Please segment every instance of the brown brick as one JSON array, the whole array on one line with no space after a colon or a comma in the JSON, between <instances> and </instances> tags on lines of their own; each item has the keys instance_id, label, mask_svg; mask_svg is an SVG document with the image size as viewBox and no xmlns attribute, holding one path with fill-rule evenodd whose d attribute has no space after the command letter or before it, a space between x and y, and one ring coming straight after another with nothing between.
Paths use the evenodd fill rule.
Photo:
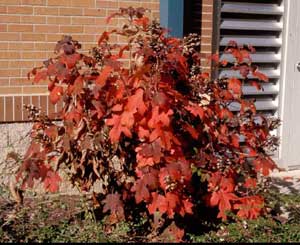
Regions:
<instances>
[{"instance_id":1,"label":"brown brick","mask_svg":"<svg viewBox=\"0 0 300 245\"><path fill-rule=\"evenodd\" d=\"M1 91L1 87L4 86L9 86L10 84L9 79L7 78L0 78L0 89Z\"/></svg>"},{"instance_id":2,"label":"brown brick","mask_svg":"<svg viewBox=\"0 0 300 245\"><path fill-rule=\"evenodd\" d=\"M32 85L33 82L27 79L27 75L25 79L25 77L23 78L10 78L9 84L12 86L15 85L21 85L23 86L28 85ZM32 69L28 69L29 72Z\"/></svg>"},{"instance_id":3,"label":"brown brick","mask_svg":"<svg viewBox=\"0 0 300 245\"><path fill-rule=\"evenodd\" d=\"M88 17L73 17L72 20L72 24L81 25L95 25L95 18L91 17L90 18Z\"/></svg>"},{"instance_id":4,"label":"brown brick","mask_svg":"<svg viewBox=\"0 0 300 245\"><path fill-rule=\"evenodd\" d=\"M22 106L24 109L24 105L27 105L31 104L31 100L30 96L22 96ZM28 120L28 114L27 110L23 110L23 120L26 120L24 121Z\"/></svg>"},{"instance_id":5,"label":"brown brick","mask_svg":"<svg viewBox=\"0 0 300 245\"><path fill-rule=\"evenodd\" d=\"M48 16L47 19L47 23L50 24L71 24L71 17L64 17L52 16Z\"/></svg>"},{"instance_id":6,"label":"brown brick","mask_svg":"<svg viewBox=\"0 0 300 245\"><path fill-rule=\"evenodd\" d=\"M72 34L72 37L76 40L80 41L81 43L84 40L88 40L90 42L94 42L95 44L97 37L96 35L85 34L81 33L83 34Z\"/></svg>"},{"instance_id":7,"label":"brown brick","mask_svg":"<svg viewBox=\"0 0 300 245\"><path fill-rule=\"evenodd\" d=\"M37 51L45 50L50 51L54 50L55 45L54 41L53 43L49 43L44 42L40 43L36 43L35 44L34 43L35 47L34 49ZM55 40L58 41L58 40L59 39Z\"/></svg>"},{"instance_id":8,"label":"brown brick","mask_svg":"<svg viewBox=\"0 0 300 245\"><path fill-rule=\"evenodd\" d=\"M213 5L203 5L202 8L202 15L204 11L204 13L208 13L212 14L213 12Z\"/></svg>"},{"instance_id":9,"label":"brown brick","mask_svg":"<svg viewBox=\"0 0 300 245\"><path fill-rule=\"evenodd\" d=\"M10 14L33 14L33 7L29 6L8 6L7 8L7 12Z\"/></svg>"},{"instance_id":10,"label":"brown brick","mask_svg":"<svg viewBox=\"0 0 300 245\"><path fill-rule=\"evenodd\" d=\"M13 98L11 97L5 97L5 121L13 121Z\"/></svg>"},{"instance_id":11,"label":"brown brick","mask_svg":"<svg viewBox=\"0 0 300 245\"><path fill-rule=\"evenodd\" d=\"M21 23L27 23L38 24L42 24L46 23L46 17L44 16L21 16Z\"/></svg>"},{"instance_id":12,"label":"brown brick","mask_svg":"<svg viewBox=\"0 0 300 245\"><path fill-rule=\"evenodd\" d=\"M48 113L47 104L48 96L40 96L40 105L42 112Z\"/></svg>"},{"instance_id":13,"label":"brown brick","mask_svg":"<svg viewBox=\"0 0 300 245\"><path fill-rule=\"evenodd\" d=\"M0 50L8 50L9 44L8 42L1 42L0 45Z\"/></svg>"},{"instance_id":14,"label":"brown brick","mask_svg":"<svg viewBox=\"0 0 300 245\"><path fill-rule=\"evenodd\" d=\"M28 72L28 68L32 68L34 67L34 63L33 59L32 61L21 60L17 60L15 61L9 61L9 67L12 68L20 68L24 69L25 68Z\"/></svg>"},{"instance_id":15,"label":"brown brick","mask_svg":"<svg viewBox=\"0 0 300 245\"><path fill-rule=\"evenodd\" d=\"M119 1L119 6L117 7L121 7L126 8L130 7L130 6L135 8L140 7L141 7L143 3L143 5L145 8L149 8L146 6L148 4L140 2L135 1L127 2L123 1Z\"/></svg>"},{"instance_id":16,"label":"brown brick","mask_svg":"<svg viewBox=\"0 0 300 245\"><path fill-rule=\"evenodd\" d=\"M59 31L59 26L57 25L35 25L34 28L34 32L37 33L58 33Z\"/></svg>"},{"instance_id":17,"label":"brown brick","mask_svg":"<svg viewBox=\"0 0 300 245\"><path fill-rule=\"evenodd\" d=\"M33 50L34 48L34 43L30 43L18 42L10 42L8 48L10 50Z\"/></svg>"},{"instance_id":18,"label":"brown brick","mask_svg":"<svg viewBox=\"0 0 300 245\"><path fill-rule=\"evenodd\" d=\"M32 96L32 100L31 98L32 102L32 104L38 108L40 107L39 98L39 96Z\"/></svg>"},{"instance_id":19,"label":"brown brick","mask_svg":"<svg viewBox=\"0 0 300 245\"><path fill-rule=\"evenodd\" d=\"M3 122L4 120L4 97L0 97L0 122Z\"/></svg>"},{"instance_id":20,"label":"brown brick","mask_svg":"<svg viewBox=\"0 0 300 245\"><path fill-rule=\"evenodd\" d=\"M21 40L24 41L44 41L46 40L46 36L45 34L35 33L22 33L21 36Z\"/></svg>"},{"instance_id":21,"label":"brown brick","mask_svg":"<svg viewBox=\"0 0 300 245\"><path fill-rule=\"evenodd\" d=\"M0 87L0 94L21 94L22 90L22 88L20 87Z\"/></svg>"},{"instance_id":22,"label":"brown brick","mask_svg":"<svg viewBox=\"0 0 300 245\"><path fill-rule=\"evenodd\" d=\"M60 8L59 11L59 15L62 16L82 16L83 14L83 9L81 8Z\"/></svg>"},{"instance_id":23,"label":"brown brick","mask_svg":"<svg viewBox=\"0 0 300 245\"><path fill-rule=\"evenodd\" d=\"M0 41L16 41L20 40L20 34L18 33L0 33Z\"/></svg>"},{"instance_id":24,"label":"brown brick","mask_svg":"<svg viewBox=\"0 0 300 245\"><path fill-rule=\"evenodd\" d=\"M19 69L0 69L0 77L19 77L21 73Z\"/></svg>"},{"instance_id":25,"label":"brown brick","mask_svg":"<svg viewBox=\"0 0 300 245\"><path fill-rule=\"evenodd\" d=\"M7 6L0 6L0 13L2 14L7 13Z\"/></svg>"},{"instance_id":26,"label":"brown brick","mask_svg":"<svg viewBox=\"0 0 300 245\"><path fill-rule=\"evenodd\" d=\"M211 36L212 34L212 30L213 32L212 28L205 28L207 29L202 29L201 34L201 36Z\"/></svg>"},{"instance_id":27,"label":"brown brick","mask_svg":"<svg viewBox=\"0 0 300 245\"><path fill-rule=\"evenodd\" d=\"M14 99L14 120L17 121L21 121L22 119L22 113L23 109L22 102L22 97L20 96L15 96Z\"/></svg>"},{"instance_id":28,"label":"brown brick","mask_svg":"<svg viewBox=\"0 0 300 245\"><path fill-rule=\"evenodd\" d=\"M97 7L100 8L113 8L117 9L119 7L118 4L119 6L118 2L120 1L116 1L106 0L108 1L102 0L97 0Z\"/></svg>"},{"instance_id":29,"label":"brown brick","mask_svg":"<svg viewBox=\"0 0 300 245\"><path fill-rule=\"evenodd\" d=\"M8 25L8 32L33 32L33 25L21 25L11 24L13 25Z\"/></svg>"},{"instance_id":30,"label":"brown brick","mask_svg":"<svg viewBox=\"0 0 300 245\"><path fill-rule=\"evenodd\" d=\"M96 34L100 36L100 35L104 30L105 32L105 27L97 26L84 26L84 33L92 34Z\"/></svg>"},{"instance_id":31,"label":"brown brick","mask_svg":"<svg viewBox=\"0 0 300 245\"><path fill-rule=\"evenodd\" d=\"M5 68L9 68L9 62L6 60L2 61L0 61L0 67L1 69Z\"/></svg>"},{"instance_id":32,"label":"brown brick","mask_svg":"<svg viewBox=\"0 0 300 245\"><path fill-rule=\"evenodd\" d=\"M47 34L46 38L47 42L56 42L62 38L63 34ZM54 49L54 45L55 45L54 43L52 50Z\"/></svg>"},{"instance_id":33,"label":"brown brick","mask_svg":"<svg viewBox=\"0 0 300 245\"><path fill-rule=\"evenodd\" d=\"M0 18L0 23L20 23L20 16L10 15L12 16L6 15L1 15Z\"/></svg>"},{"instance_id":34,"label":"brown brick","mask_svg":"<svg viewBox=\"0 0 300 245\"><path fill-rule=\"evenodd\" d=\"M213 5L214 0L202 0L202 4L205 5Z\"/></svg>"},{"instance_id":35,"label":"brown brick","mask_svg":"<svg viewBox=\"0 0 300 245\"><path fill-rule=\"evenodd\" d=\"M213 17L211 13L202 13L201 20L202 18L202 22L205 22L203 21L208 22L212 22L212 17Z\"/></svg>"},{"instance_id":36,"label":"brown brick","mask_svg":"<svg viewBox=\"0 0 300 245\"><path fill-rule=\"evenodd\" d=\"M20 57L21 57L19 52L3 51L1 52L0 53L0 59L20 59Z\"/></svg>"},{"instance_id":37,"label":"brown brick","mask_svg":"<svg viewBox=\"0 0 300 245\"><path fill-rule=\"evenodd\" d=\"M208 28L212 29L212 22L211 21L209 22L202 22L202 28Z\"/></svg>"},{"instance_id":38,"label":"brown brick","mask_svg":"<svg viewBox=\"0 0 300 245\"><path fill-rule=\"evenodd\" d=\"M88 7L93 8L91 7L96 7L95 4L95 0L83 0L85 1L79 0L72 0L71 3L72 6L77 7Z\"/></svg>"},{"instance_id":39,"label":"brown brick","mask_svg":"<svg viewBox=\"0 0 300 245\"><path fill-rule=\"evenodd\" d=\"M22 60L23 59L46 59L47 56L45 52L35 51L25 51L21 53Z\"/></svg>"},{"instance_id":40,"label":"brown brick","mask_svg":"<svg viewBox=\"0 0 300 245\"><path fill-rule=\"evenodd\" d=\"M27 5L46 5L46 0L22 0L22 4Z\"/></svg>"},{"instance_id":41,"label":"brown brick","mask_svg":"<svg viewBox=\"0 0 300 245\"><path fill-rule=\"evenodd\" d=\"M34 10L34 14L43 15L58 15L59 11L59 9L55 7L35 7Z\"/></svg>"},{"instance_id":42,"label":"brown brick","mask_svg":"<svg viewBox=\"0 0 300 245\"><path fill-rule=\"evenodd\" d=\"M26 94L42 94L47 93L48 89L47 91L47 86L25 86L27 87L23 87L23 93Z\"/></svg>"},{"instance_id":43,"label":"brown brick","mask_svg":"<svg viewBox=\"0 0 300 245\"><path fill-rule=\"evenodd\" d=\"M84 8L84 14L82 15L87 16L103 17L107 16L106 15L106 11L105 9L89 8Z\"/></svg>"},{"instance_id":44,"label":"brown brick","mask_svg":"<svg viewBox=\"0 0 300 245\"><path fill-rule=\"evenodd\" d=\"M83 33L83 26L60 26L60 32L63 33Z\"/></svg>"},{"instance_id":45,"label":"brown brick","mask_svg":"<svg viewBox=\"0 0 300 245\"><path fill-rule=\"evenodd\" d=\"M52 113L55 113L56 109L55 111L55 105L53 105L48 96L48 114L50 117L54 114Z\"/></svg>"},{"instance_id":46,"label":"brown brick","mask_svg":"<svg viewBox=\"0 0 300 245\"><path fill-rule=\"evenodd\" d=\"M6 24L0 24L0 32L7 32L8 29Z\"/></svg>"},{"instance_id":47,"label":"brown brick","mask_svg":"<svg viewBox=\"0 0 300 245\"><path fill-rule=\"evenodd\" d=\"M0 4L10 5L14 5L21 4L21 0L0 0Z\"/></svg>"},{"instance_id":48,"label":"brown brick","mask_svg":"<svg viewBox=\"0 0 300 245\"><path fill-rule=\"evenodd\" d=\"M71 5L71 0L48 0L48 5L51 6L64 6L66 7Z\"/></svg>"}]
</instances>

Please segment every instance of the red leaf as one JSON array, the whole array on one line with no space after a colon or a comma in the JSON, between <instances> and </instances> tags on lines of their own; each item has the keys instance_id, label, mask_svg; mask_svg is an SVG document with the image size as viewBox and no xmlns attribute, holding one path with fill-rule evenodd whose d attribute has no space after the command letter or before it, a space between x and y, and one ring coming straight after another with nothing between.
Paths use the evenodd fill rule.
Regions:
<instances>
[{"instance_id":1,"label":"red leaf","mask_svg":"<svg viewBox=\"0 0 300 245\"><path fill-rule=\"evenodd\" d=\"M213 192L211 196L210 201L211 206L218 206L219 209L218 218L222 218L222 220L226 220L227 218L225 211L230 211L232 207L231 202L237 200L238 198L235 194L231 193L225 192L222 190L218 190L220 191Z\"/></svg>"},{"instance_id":2,"label":"red leaf","mask_svg":"<svg viewBox=\"0 0 300 245\"><path fill-rule=\"evenodd\" d=\"M253 76L254 76L261 80L265 82L268 82L269 80L269 78L264 74L258 71L256 70L258 69L252 71Z\"/></svg>"},{"instance_id":3,"label":"red leaf","mask_svg":"<svg viewBox=\"0 0 300 245\"><path fill-rule=\"evenodd\" d=\"M121 134L122 133L128 137L132 138L132 135L129 129L121 124L121 116L119 115L115 115L115 113L112 117L112 118L106 120L106 125L111 126L113 126L109 133L110 139L112 143L116 143L119 141Z\"/></svg>"},{"instance_id":4,"label":"red leaf","mask_svg":"<svg viewBox=\"0 0 300 245\"><path fill-rule=\"evenodd\" d=\"M54 104L55 104L59 101L61 96L62 96L63 92L63 87L59 86L55 86L50 93L50 101Z\"/></svg>"},{"instance_id":5,"label":"red leaf","mask_svg":"<svg viewBox=\"0 0 300 245\"><path fill-rule=\"evenodd\" d=\"M232 78L228 80L228 89L232 91L233 93L238 95L240 96L242 92L242 85L241 81L235 78Z\"/></svg>"},{"instance_id":6,"label":"red leaf","mask_svg":"<svg viewBox=\"0 0 300 245\"><path fill-rule=\"evenodd\" d=\"M147 108L144 102L143 96L144 94L144 90L142 89L137 89L134 95L130 96L128 99L128 101L125 107L125 110L130 112L133 113L138 112L141 116L146 112Z\"/></svg>"},{"instance_id":7,"label":"red leaf","mask_svg":"<svg viewBox=\"0 0 300 245\"><path fill-rule=\"evenodd\" d=\"M49 191L52 192L57 192L59 189L59 184L61 181L61 179L59 175L55 172L51 170L48 170L47 174L44 180L44 188Z\"/></svg>"},{"instance_id":8,"label":"red leaf","mask_svg":"<svg viewBox=\"0 0 300 245\"><path fill-rule=\"evenodd\" d=\"M204 117L204 111L203 107L202 107L198 105L195 104L191 105L185 106L185 109L190 112L190 113L196 117L199 116L200 119L203 119Z\"/></svg>"},{"instance_id":9,"label":"red leaf","mask_svg":"<svg viewBox=\"0 0 300 245\"><path fill-rule=\"evenodd\" d=\"M192 137L192 138L197 140L199 136L199 132L193 127L190 125L186 123L185 125L184 123L184 128L188 133L189 131L189 133Z\"/></svg>"},{"instance_id":10,"label":"red leaf","mask_svg":"<svg viewBox=\"0 0 300 245\"><path fill-rule=\"evenodd\" d=\"M249 197L244 197L239 199L240 204L235 204L234 207L234 209L238 209L239 210L237 214L240 218L251 219L256 219L261 213L262 209L264 206L264 201L262 197L260 196L247 196Z\"/></svg>"},{"instance_id":11,"label":"red leaf","mask_svg":"<svg viewBox=\"0 0 300 245\"><path fill-rule=\"evenodd\" d=\"M47 78L47 72L48 71L45 70L37 72L34 78L34 82L37 83L41 81L41 80L45 81Z\"/></svg>"},{"instance_id":12,"label":"red leaf","mask_svg":"<svg viewBox=\"0 0 300 245\"><path fill-rule=\"evenodd\" d=\"M152 169L152 171L141 176L139 180L138 179L130 191L135 191L135 196L136 202L137 204L143 201L148 202L150 199L150 193L149 191L153 190L158 187L158 171L154 169Z\"/></svg>"},{"instance_id":13,"label":"red leaf","mask_svg":"<svg viewBox=\"0 0 300 245\"><path fill-rule=\"evenodd\" d=\"M100 86L101 87L105 86L107 80L113 70L114 69L110 66L105 66L101 72L101 73L96 80L96 84Z\"/></svg>"},{"instance_id":14,"label":"red leaf","mask_svg":"<svg viewBox=\"0 0 300 245\"><path fill-rule=\"evenodd\" d=\"M231 136L231 140L232 144L235 148L239 148L240 144L239 143L239 136L236 134L232 135Z\"/></svg>"},{"instance_id":15,"label":"red leaf","mask_svg":"<svg viewBox=\"0 0 300 245\"><path fill-rule=\"evenodd\" d=\"M120 220L124 219L124 212L123 203L120 198L121 197L120 194L114 193L116 194L108 194L104 200L101 202L104 204L103 211L105 213L109 211L113 214L117 215L117 216Z\"/></svg>"},{"instance_id":16,"label":"red leaf","mask_svg":"<svg viewBox=\"0 0 300 245\"><path fill-rule=\"evenodd\" d=\"M159 107L157 106L156 106L152 109L152 113L151 118L148 122L149 129L150 128L157 128L158 125L160 124L160 125L168 127L170 123L170 116L173 115L173 112L170 108L167 113L163 112L160 113L159 111Z\"/></svg>"},{"instance_id":17,"label":"red leaf","mask_svg":"<svg viewBox=\"0 0 300 245\"><path fill-rule=\"evenodd\" d=\"M77 95L81 93L83 89L83 78L84 77L80 76L75 79L77 80L75 80L73 85L69 85L68 90L68 94L71 95L72 93L76 95Z\"/></svg>"},{"instance_id":18,"label":"red leaf","mask_svg":"<svg viewBox=\"0 0 300 245\"><path fill-rule=\"evenodd\" d=\"M250 81L250 84L253 86L258 90L262 90L262 86L258 83L255 81Z\"/></svg>"},{"instance_id":19,"label":"red leaf","mask_svg":"<svg viewBox=\"0 0 300 245\"><path fill-rule=\"evenodd\" d=\"M257 183L256 179L252 178L247 178L244 184L245 187L248 188L255 188L257 184Z\"/></svg>"},{"instance_id":20,"label":"red leaf","mask_svg":"<svg viewBox=\"0 0 300 245\"><path fill-rule=\"evenodd\" d=\"M67 55L65 54L61 56L60 61L61 63L65 64L68 69L70 69L74 68L77 62L81 59L81 55L77 53L73 53L75 54Z\"/></svg>"},{"instance_id":21,"label":"red leaf","mask_svg":"<svg viewBox=\"0 0 300 245\"><path fill-rule=\"evenodd\" d=\"M119 52L119 58L122 58L123 56L124 51L127 50L128 51L129 50L129 46L127 45L126 45L122 47Z\"/></svg>"},{"instance_id":22,"label":"red leaf","mask_svg":"<svg viewBox=\"0 0 300 245\"><path fill-rule=\"evenodd\" d=\"M134 20L134 24L135 23L138 25L144 26L143 27L145 30L149 23L149 18L145 16L144 17Z\"/></svg>"},{"instance_id":23,"label":"red leaf","mask_svg":"<svg viewBox=\"0 0 300 245\"><path fill-rule=\"evenodd\" d=\"M104 40L107 41L109 40L109 36L110 32L104 31L98 40L98 43L99 47Z\"/></svg>"},{"instance_id":24,"label":"red leaf","mask_svg":"<svg viewBox=\"0 0 300 245\"><path fill-rule=\"evenodd\" d=\"M173 221L171 225L168 226L162 234L161 236L164 237L166 237L166 241L164 242L175 242L177 243L182 242L182 239L184 235L184 230L177 227L174 221ZM168 239L173 238L170 240Z\"/></svg>"},{"instance_id":25,"label":"red leaf","mask_svg":"<svg viewBox=\"0 0 300 245\"><path fill-rule=\"evenodd\" d=\"M148 210L150 214L152 214L157 210L162 214L166 213L167 214L169 218L173 218L178 205L180 201L178 196L175 194L168 192L165 196L152 192L152 199L153 197L152 203L148 205Z\"/></svg>"},{"instance_id":26,"label":"red leaf","mask_svg":"<svg viewBox=\"0 0 300 245\"><path fill-rule=\"evenodd\" d=\"M268 158L258 158L253 161L253 162L255 169L257 172L261 172L264 176L268 176L270 172L271 171L276 168L276 165L272 159Z\"/></svg>"},{"instance_id":27,"label":"red leaf","mask_svg":"<svg viewBox=\"0 0 300 245\"><path fill-rule=\"evenodd\" d=\"M151 166L160 162L162 156L163 156L161 147L160 142L161 141L157 140L151 143L145 143L135 149L136 153L137 151L137 156L136 156L138 164L138 167Z\"/></svg>"}]
</instances>

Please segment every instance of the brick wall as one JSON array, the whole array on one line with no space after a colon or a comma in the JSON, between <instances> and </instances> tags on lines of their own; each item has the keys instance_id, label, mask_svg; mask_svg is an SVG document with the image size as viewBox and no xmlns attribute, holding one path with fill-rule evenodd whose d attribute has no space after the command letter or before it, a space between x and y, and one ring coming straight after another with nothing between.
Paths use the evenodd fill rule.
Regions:
<instances>
[{"instance_id":1,"label":"brick wall","mask_svg":"<svg viewBox=\"0 0 300 245\"><path fill-rule=\"evenodd\" d=\"M202 9L201 18L201 53L206 54L204 55L208 57L212 52L213 51L212 47L212 43L213 23L213 14L214 2L217 0L202 0L202 4L201 11ZM202 59L202 66L208 70L210 70L210 63L209 61L208 63L206 59Z\"/></svg>"},{"instance_id":2,"label":"brick wall","mask_svg":"<svg viewBox=\"0 0 300 245\"><path fill-rule=\"evenodd\" d=\"M42 62L53 55L53 49L56 42L65 34L69 34L82 43L85 52L95 45L100 33L122 23L121 19L113 19L109 25L106 24L106 17L117 10L120 7L144 7L152 10L151 17L159 17L159 0L46 0L0 0L0 122L7 121L19 121L26 120L27 116L21 105L31 103L46 109L49 114L62 106L59 104L55 106L48 102L46 82L38 85L34 85L26 78L29 70L36 66L40 66Z\"/></svg>"},{"instance_id":3,"label":"brick wall","mask_svg":"<svg viewBox=\"0 0 300 245\"><path fill-rule=\"evenodd\" d=\"M123 22L121 19L113 19L109 25L106 24L106 17L117 10L120 7L143 7L151 9L151 17L155 18L159 18L159 0L0 0L0 122L22 121L27 119L26 111L23 110L23 104L34 104L43 108L49 113L59 110L62 105L58 104L54 106L48 101L47 90L47 83L41 83L37 85L33 85L26 77L29 70L36 66L40 66L42 62L53 55L53 49L56 42L65 34L71 35L83 44L83 51L87 52L91 47L95 46L99 34L105 30L111 29ZM201 2L202 7L201 22L201 26L202 45L201 52L208 55L212 52L213 7L214 0L192 0ZM205 60L202 65L209 69L209 65ZM116 40L115 41L120 42L123 40Z\"/></svg>"}]
</instances>

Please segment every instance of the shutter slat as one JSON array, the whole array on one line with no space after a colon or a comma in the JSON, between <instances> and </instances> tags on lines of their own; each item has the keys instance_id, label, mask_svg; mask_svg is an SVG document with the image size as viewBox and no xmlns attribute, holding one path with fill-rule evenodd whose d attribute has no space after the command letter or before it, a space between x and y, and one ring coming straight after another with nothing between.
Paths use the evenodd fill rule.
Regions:
<instances>
[{"instance_id":1,"label":"shutter slat","mask_svg":"<svg viewBox=\"0 0 300 245\"><path fill-rule=\"evenodd\" d=\"M278 31L282 30L283 24L282 26L282 22L271 21L267 21L259 20L260 21L252 20L242 20L244 21L238 20L231 20L225 19L227 20L223 20L221 24L221 29L240 30L254 30L273 31Z\"/></svg>"},{"instance_id":2,"label":"shutter slat","mask_svg":"<svg viewBox=\"0 0 300 245\"><path fill-rule=\"evenodd\" d=\"M274 101L257 101L253 104L255 104L257 110L260 111L269 111L276 110L277 108L277 103ZM239 111L241 107L239 103L235 102L233 102L229 105L229 109L232 111Z\"/></svg>"},{"instance_id":3,"label":"shutter slat","mask_svg":"<svg viewBox=\"0 0 300 245\"><path fill-rule=\"evenodd\" d=\"M219 76L222 78L226 77L230 77L243 78L240 74L240 73L241 72L230 69L224 69L220 72ZM280 76L280 70L276 69L269 69L263 70L265 69L260 69L259 71L264 74L270 78L279 78ZM254 77L250 74L248 77L248 78L253 79Z\"/></svg>"},{"instance_id":4,"label":"shutter slat","mask_svg":"<svg viewBox=\"0 0 300 245\"><path fill-rule=\"evenodd\" d=\"M247 45L251 45L255 47L281 47L281 39L277 38L273 37L275 38L265 36L251 37L243 37L235 36L237 37L232 36L228 37L224 36L221 38L220 45L221 46L225 46L227 45L229 41L233 40L235 41L240 45L246 44Z\"/></svg>"},{"instance_id":5,"label":"shutter slat","mask_svg":"<svg viewBox=\"0 0 300 245\"><path fill-rule=\"evenodd\" d=\"M237 13L254 14L273 15L279 15L283 14L283 7L276 4L267 4L247 3L239 3L231 2L228 2L224 3L221 9L221 12L226 13Z\"/></svg>"},{"instance_id":6,"label":"shutter slat","mask_svg":"<svg viewBox=\"0 0 300 245\"><path fill-rule=\"evenodd\" d=\"M246 95L277 95L279 92L279 87L277 85L265 84L263 85L262 86L263 90L258 90L256 87L248 85L243 86L243 94Z\"/></svg>"},{"instance_id":7,"label":"shutter slat","mask_svg":"<svg viewBox=\"0 0 300 245\"><path fill-rule=\"evenodd\" d=\"M252 62L257 63L276 63L280 62L281 58L280 54L272 53L254 53L256 54L251 54L250 56L252 60ZM233 56L229 54L222 54L220 57L221 60L226 60L230 62L233 62L234 60Z\"/></svg>"}]
</instances>

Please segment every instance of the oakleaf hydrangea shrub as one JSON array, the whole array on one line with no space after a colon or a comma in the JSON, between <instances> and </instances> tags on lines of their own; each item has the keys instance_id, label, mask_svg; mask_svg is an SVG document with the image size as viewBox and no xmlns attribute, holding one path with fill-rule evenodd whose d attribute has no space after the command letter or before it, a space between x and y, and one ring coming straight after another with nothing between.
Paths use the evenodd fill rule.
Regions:
<instances>
[{"instance_id":1,"label":"oakleaf hydrangea shrub","mask_svg":"<svg viewBox=\"0 0 300 245\"><path fill-rule=\"evenodd\" d=\"M151 21L145 14L146 10L142 8L121 8L121 9L108 19L118 16L126 19L126 23L120 28L105 32L99 37L98 44L88 55L80 53L81 44L69 36L64 36L55 47L55 56L44 62L43 66L35 68L28 75L36 83L47 79L50 99L53 104L63 101L63 107L60 113L61 122L33 107L27 108L34 123L31 134L32 141L17 177L22 183L23 188L32 187L35 179L40 179L47 191L57 192L61 179L57 170L64 169L67 173L71 182L83 191L93 191L94 202L101 212L108 215L110 224L114 224L122 220L132 220L137 213L148 220L151 228L163 227L178 241L182 240L185 231L176 224L178 218L194 214L199 204L218 209L217 218L226 220L230 212L242 219L254 219L265 213L264 199L261 194L263 181L258 181L261 176L266 176L277 167L270 156L270 151L276 149L277 139L269 133L278 126L278 120L266 117L256 111L254 101L244 98L242 92L242 83L246 81L258 89L262 89L261 82L268 82L268 78L251 63L250 53L254 51L250 46L240 47L232 40L224 51L233 56L234 62L219 59L216 54L211 57L214 66L235 70L238 76L212 80L209 73L201 71L200 38L195 34L191 34L182 39L170 37L165 29L156 21ZM111 36L120 36L128 41L124 46L110 42ZM235 111L230 109L232 104L239 105Z\"/></svg>"}]
</instances>

